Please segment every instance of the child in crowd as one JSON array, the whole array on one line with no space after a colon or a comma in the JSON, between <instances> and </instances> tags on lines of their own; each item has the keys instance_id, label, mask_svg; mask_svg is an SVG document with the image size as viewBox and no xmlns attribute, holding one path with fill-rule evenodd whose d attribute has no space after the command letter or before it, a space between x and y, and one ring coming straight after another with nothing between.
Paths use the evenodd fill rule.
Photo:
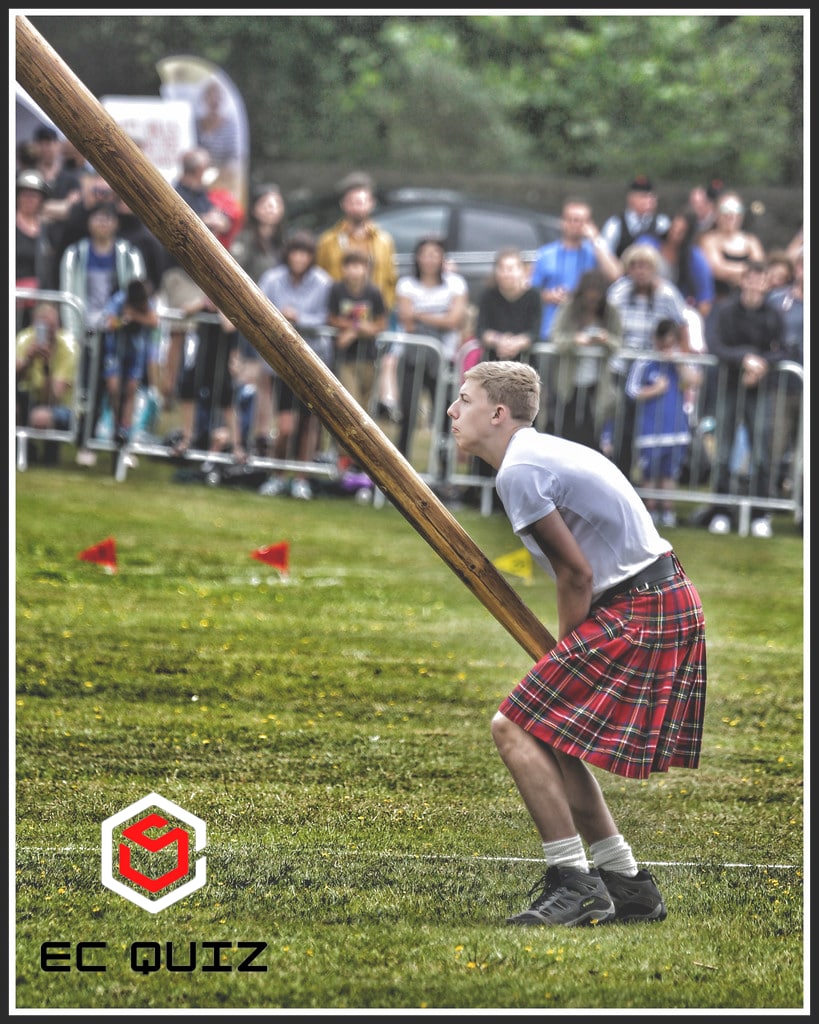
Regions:
<instances>
[{"instance_id":1,"label":"child in crowd","mask_svg":"<svg viewBox=\"0 0 819 1024\"><path fill-rule=\"evenodd\" d=\"M344 386L363 408L368 409L375 379L376 337L387 327L387 314L382 292L370 281L370 258L364 251L353 249L345 252L342 258L342 278L331 286L328 304L328 324L336 329L335 347L338 376Z\"/></svg>"},{"instance_id":2,"label":"child in crowd","mask_svg":"<svg viewBox=\"0 0 819 1024\"><path fill-rule=\"evenodd\" d=\"M103 372L108 400L115 426L114 439L121 445L127 443L131 434L137 390L143 385L154 386L158 385L160 332L158 311L144 279L136 278L128 283L127 287L116 292L109 301L104 313L103 358Z\"/></svg>"},{"instance_id":3,"label":"child in crowd","mask_svg":"<svg viewBox=\"0 0 819 1024\"><path fill-rule=\"evenodd\" d=\"M673 498L691 436L684 398L685 391L702 383L699 367L681 362L676 358L680 351L680 326L672 319L662 319L655 327L653 338L655 352L652 358L638 359L633 363L626 382L626 395L637 403L635 445L643 486L656 488L666 493L660 504L654 499L647 499L646 504L656 524L666 528L677 526Z\"/></svg>"},{"instance_id":4,"label":"child in crowd","mask_svg":"<svg viewBox=\"0 0 819 1024\"><path fill-rule=\"evenodd\" d=\"M336 329L335 346L337 375L346 389L365 410L369 409L374 386L377 354L375 339L387 327L387 313L382 293L370 280L370 256L362 250L346 250L342 258L342 278L331 286L328 303L328 324ZM346 452L339 455L339 469L343 472L359 471Z\"/></svg>"}]
</instances>

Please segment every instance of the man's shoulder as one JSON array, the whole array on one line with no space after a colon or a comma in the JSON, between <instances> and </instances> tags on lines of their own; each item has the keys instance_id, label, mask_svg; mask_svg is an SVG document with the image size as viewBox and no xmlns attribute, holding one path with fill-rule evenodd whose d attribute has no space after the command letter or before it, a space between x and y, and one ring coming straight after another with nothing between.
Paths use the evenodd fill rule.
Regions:
<instances>
[{"instance_id":1,"label":"man's shoulder","mask_svg":"<svg viewBox=\"0 0 819 1024\"><path fill-rule=\"evenodd\" d=\"M374 221L369 221L368 226L373 237L378 238L382 243L391 247L394 247L394 241L393 237L389 232Z\"/></svg>"},{"instance_id":2,"label":"man's shoulder","mask_svg":"<svg viewBox=\"0 0 819 1024\"><path fill-rule=\"evenodd\" d=\"M345 224L345 220L342 218L329 227L320 232L317 239L317 245L321 246L333 241L337 241L344 230Z\"/></svg>"},{"instance_id":3,"label":"man's shoulder","mask_svg":"<svg viewBox=\"0 0 819 1024\"><path fill-rule=\"evenodd\" d=\"M20 330L17 334L15 339L16 351L18 355L24 354L28 348L32 346L35 340L35 330L33 326L29 326Z\"/></svg>"},{"instance_id":4,"label":"man's shoulder","mask_svg":"<svg viewBox=\"0 0 819 1024\"><path fill-rule=\"evenodd\" d=\"M547 260L552 258L558 254L563 247L563 242L559 239L546 243L539 247L535 253L535 262L538 263L542 260Z\"/></svg>"}]
</instances>

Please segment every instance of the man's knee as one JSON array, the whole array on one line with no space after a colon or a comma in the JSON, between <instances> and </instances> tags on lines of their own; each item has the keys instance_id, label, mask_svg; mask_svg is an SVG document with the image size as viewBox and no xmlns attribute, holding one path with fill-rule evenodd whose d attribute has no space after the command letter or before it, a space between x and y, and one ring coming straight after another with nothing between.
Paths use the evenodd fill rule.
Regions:
<instances>
[{"instance_id":1,"label":"man's knee","mask_svg":"<svg viewBox=\"0 0 819 1024\"><path fill-rule=\"evenodd\" d=\"M507 745L514 740L515 734L520 732L519 727L512 722L499 711L494 716L491 723L491 734L496 746L500 749Z\"/></svg>"},{"instance_id":2,"label":"man's knee","mask_svg":"<svg viewBox=\"0 0 819 1024\"><path fill-rule=\"evenodd\" d=\"M47 406L37 406L31 410L29 417L29 424L32 428L41 430L52 429L54 422L51 409Z\"/></svg>"}]
</instances>

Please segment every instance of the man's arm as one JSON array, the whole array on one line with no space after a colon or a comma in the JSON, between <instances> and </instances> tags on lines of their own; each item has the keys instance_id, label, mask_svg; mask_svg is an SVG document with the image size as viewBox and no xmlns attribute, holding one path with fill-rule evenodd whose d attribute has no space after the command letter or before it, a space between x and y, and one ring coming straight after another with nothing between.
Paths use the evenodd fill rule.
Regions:
<instances>
[{"instance_id":1,"label":"man's arm","mask_svg":"<svg viewBox=\"0 0 819 1024\"><path fill-rule=\"evenodd\" d=\"M593 571L577 542L559 512L555 510L532 525L531 533L555 570L557 593L558 617L558 640L562 639L587 618L590 612L593 587Z\"/></svg>"},{"instance_id":2,"label":"man's arm","mask_svg":"<svg viewBox=\"0 0 819 1024\"><path fill-rule=\"evenodd\" d=\"M598 267L610 284L623 275L624 269L621 261L613 252L602 233L593 222L589 221L585 228L585 234L594 249L594 254Z\"/></svg>"}]
</instances>

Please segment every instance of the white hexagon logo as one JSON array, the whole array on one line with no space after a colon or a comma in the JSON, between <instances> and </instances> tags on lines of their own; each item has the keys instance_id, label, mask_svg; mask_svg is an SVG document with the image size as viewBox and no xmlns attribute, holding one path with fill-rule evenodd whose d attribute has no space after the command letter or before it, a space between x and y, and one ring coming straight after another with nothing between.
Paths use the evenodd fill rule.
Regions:
<instances>
[{"instance_id":1,"label":"white hexagon logo","mask_svg":"<svg viewBox=\"0 0 819 1024\"><path fill-rule=\"evenodd\" d=\"M199 857L191 873L191 846L196 853L205 847L206 839L206 825L204 821L154 792L103 821L101 828L102 882L108 888L151 913L156 913L196 891L206 883L206 857ZM157 876L142 871L133 863L133 854L138 849L145 852L144 857L155 854L164 860L175 849L175 864ZM177 822L160 835L147 835L148 831L163 829L170 824L169 818ZM165 893L152 899L144 893ZM137 817L150 808L152 813ZM130 823L126 828L119 830L126 821Z\"/></svg>"}]
</instances>

